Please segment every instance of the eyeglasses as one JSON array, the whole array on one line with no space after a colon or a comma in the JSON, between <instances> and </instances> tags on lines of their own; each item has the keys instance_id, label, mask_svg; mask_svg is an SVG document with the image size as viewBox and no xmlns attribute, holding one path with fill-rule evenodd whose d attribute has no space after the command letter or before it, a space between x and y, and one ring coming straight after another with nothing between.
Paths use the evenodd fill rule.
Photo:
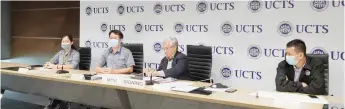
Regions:
<instances>
[{"instance_id":1,"label":"eyeglasses","mask_svg":"<svg viewBox=\"0 0 345 109\"><path fill-rule=\"evenodd\" d=\"M165 51L171 48L174 48L172 47L162 47L162 50Z\"/></svg>"}]
</instances>

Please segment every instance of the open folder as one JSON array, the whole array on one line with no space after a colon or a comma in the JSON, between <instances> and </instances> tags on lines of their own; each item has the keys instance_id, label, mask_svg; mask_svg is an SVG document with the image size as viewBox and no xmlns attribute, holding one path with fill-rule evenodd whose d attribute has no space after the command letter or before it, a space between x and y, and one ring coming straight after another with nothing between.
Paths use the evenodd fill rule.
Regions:
<instances>
[{"instance_id":1,"label":"open folder","mask_svg":"<svg viewBox=\"0 0 345 109\"><path fill-rule=\"evenodd\" d=\"M311 103L324 104L328 104L328 101L322 96L316 96L319 98L311 98L307 95L305 94L291 93L285 92L263 91L257 91L249 94L249 95L253 96L257 96L258 95L260 97L271 98L281 100L287 101L304 102Z\"/></svg>"},{"instance_id":2,"label":"open folder","mask_svg":"<svg viewBox=\"0 0 345 109\"><path fill-rule=\"evenodd\" d=\"M184 92L197 94L208 95L212 94L212 91L208 91L204 89L206 88L202 87L190 86L178 86L180 87L176 87L172 88L172 91L175 91Z\"/></svg>"},{"instance_id":3,"label":"open folder","mask_svg":"<svg viewBox=\"0 0 345 109\"><path fill-rule=\"evenodd\" d=\"M185 92L189 92L198 88L199 87L191 86L176 86L178 87L173 87L172 90L174 91Z\"/></svg>"}]
</instances>

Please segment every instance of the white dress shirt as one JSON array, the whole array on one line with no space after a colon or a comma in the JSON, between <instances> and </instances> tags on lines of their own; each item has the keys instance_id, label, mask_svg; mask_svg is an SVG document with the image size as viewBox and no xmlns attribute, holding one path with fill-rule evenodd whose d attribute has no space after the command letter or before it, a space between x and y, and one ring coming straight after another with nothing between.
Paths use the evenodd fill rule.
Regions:
<instances>
[{"instance_id":1,"label":"white dress shirt","mask_svg":"<svg viewBox=\"0 0 345 109\"><path fill-rule=\"evenodd\" d=\"M299 80L300 75L303 68L305 64L300 68L296 68L298 67L294 66L295 75L294 76L294 82L298 82Z\"/></svg>"}]
</instances>

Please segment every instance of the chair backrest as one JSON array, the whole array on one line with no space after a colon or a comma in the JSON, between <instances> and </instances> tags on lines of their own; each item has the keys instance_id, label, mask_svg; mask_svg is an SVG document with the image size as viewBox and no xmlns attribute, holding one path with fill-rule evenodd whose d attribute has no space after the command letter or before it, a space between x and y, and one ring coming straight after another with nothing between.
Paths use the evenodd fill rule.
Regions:
<instances>
[{"instance_id":1,"label":"chair backrest","mask_svg":"<svg viewBox=\"0 0 345 109\"><path fill-rule=\"evenodd\" d=\"M323 73L324 73L325 79L326 94L328 95L329 93L329 55L327 54L307 54L307 56L312 58L321 60L323 63L325 70Z\"/></svg>"},{"instance_id":2,"label":"chair backrest","mask_svg":"<svg viewBox=\"0 0 345 109\"><path fill-rule=\"evenodd\" d=\"M127 44L123 44L123 48L124 47L130 50L131 51L135 62L135 66L133 68L133 73L142 73L143 67L143 62L144 58L143 53L144 55L143 48L143 44L131 44L125 43Z\"/></svg>"},{"instance_id":3,"label":"chair backrest","mask_svg":"<svg viewBox=\"0 0 345 109\"><path fill-rule=\"evenodd\" d=\"M187 54L189 66L189 75L190 79L195 80L197 81L202 80L210 79L211 74L212 62L212 47L206 46L201 46L203 45L198 46L194 45L187 45Z\"/></svg>"},{"instance_id":4,"label":"chair backrest","mask_svg":"<svg viewBox=\"0 0 345 109\"><path fill-rule=\"evenodd\" d=\"M80 55L79 69L82 70L90 70L91 58L91 48L89 47L80 47L78 50L78 51Z\"/></svg>"}]
</instances>

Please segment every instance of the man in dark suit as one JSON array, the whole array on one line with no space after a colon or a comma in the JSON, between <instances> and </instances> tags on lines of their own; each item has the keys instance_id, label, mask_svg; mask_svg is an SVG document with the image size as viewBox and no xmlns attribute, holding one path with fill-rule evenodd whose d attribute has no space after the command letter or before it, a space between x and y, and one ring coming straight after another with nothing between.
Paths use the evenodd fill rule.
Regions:
<instances>
[{"instance_id":1,"label":"man in dark suit","mask_svg":"<svg viewBox=\"0 0 345 109\"><path fill-rule=\"evenodd\" d=\"M288 92L294 92L305 93L309 94L322 95L326 94L325 87L325 78L324 73L323 75L325 69L321 60L314 59L306 55L306 46L305 44L302 40L296 39L287 43L286 54L285 60L280 62L277 69L277 74L275 80L276 85L276 89L277 91Z\"/></svg>"},{"instance_id":2,"label":"man in dark suit","mask_svg":"<svg viewBox=\"0 0 345 109\"><path fill-rule=\"evenodd\" d=\"M170 77L178 79L188 80L189 78L188 73L189 75L188 63L187 56L184 54L180 52L178 52L178 42L176 38L174 37L169 37L168 39L164 40L163 45L163 50L165 54L165 57L161 60L159 68L158 67L157 71L147 71L147 69L144 70L144 74L145 73L149 75L164 77Z\"/></svg>"}]
</instances>

